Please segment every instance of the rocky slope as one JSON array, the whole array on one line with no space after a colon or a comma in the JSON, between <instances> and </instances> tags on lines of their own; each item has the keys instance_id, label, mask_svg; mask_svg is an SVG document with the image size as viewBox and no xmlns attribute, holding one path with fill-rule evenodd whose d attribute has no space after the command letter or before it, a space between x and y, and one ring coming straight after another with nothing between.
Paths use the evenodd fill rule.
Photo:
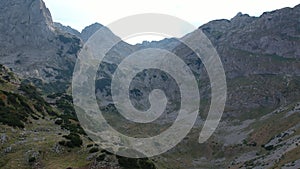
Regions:
<instances>
[{"instance_id":1,"label":"rocky slope","mask_svg":"<svg viewBox=\"0 0 300 169\"><path fill-rule=\"evenodd\" d=\"M83 41L85 42L97 31L102 27L104 26L98 23L95 23L91 25L86 27L86 28L83 29L80 36Z\"/></svg>"},{"instance_id":2,"label":"rocky slope","mask_svg":"<svg viewBox=\"0 0 300 169\"><path fill-rule=\"evenodd\" d=\"M295 168L299 155L299 130L298 126L300 122L298 118L299 108L300 94L300 59L299 55L300 37L299 22L300 12L300 5L293 8L287 8L265 13L259 17L252 17L240 13L230 20L218 20L207 23L199 28L205 33L216 47L224 66L227 78L228 92L228 96L225 111L223 115L222 121L214 135L208 142L201 145L194 143L192 139L196 140L199 130L195 129L195 133L192 132L188 137L187 141L180 144L177 149L166 155L166 159L174 159L170 160L176 164L171 167L180 168L223 168L227 167L232 168ZM205 89L201 94L205 103L201 116L205 118L208 107L205 105L210 97L207 91L209 84L204 68L200 66L199 72L201 76L202 87ZM182 45L178 45L173 51L190 58L192 54ZM185 164L175 163L178 156L187 161ZM170 165L160 164L164 167L170 167ZM186 147L194 147L191 149Z\"/></svg>"},{"instance_id":3,"label":"rocky slope","mask_svg":"<svg viewBox=\"0 0 300 169\"><path fill-rule=\"evenodd\" d=\"M64 93L56 93L45 97L33 86L12 73L7 67L0 65L0 152L1 156L0 161L0 168L6 169L21 168L51 169L70 168L110 168L115 169L130 168L141 169L145 168L154 169L156 168L149 159L140 159L138 160L125 158L113 155L102 149L97 145L90 141L80 126L76 117L70 96Z\"/></svg>"},{"instance_id":4,"label":"rocky slope","mask_svg":"<svg viewBox=\"0 0 300 169\"><path fill-rule=\"evenodd\" d=\"M294 93L299 93L299 79L300 67L299 48L300 44L299 37L299 10L299 5L293 8L288 8L266 13L259 17L251 17L240 13L230 20L219 20L210 22L198 28L204 32L216 47L219 54L224 65L226 75L228 82L229 92L225 115L234 118L239 118L243 119L244 114L258 110L272 110L281 105L285 105L295 101L299 100L299 95ZM166 39L162 41L135 45L132 51L153 47L166 49L176 54L184 60L191 68L195 74L199 75L202 85L201 95L205 101L209 100L209 84L204 67L192 51L175 39ZM161 72L150 72L144 71L146 76L136 79L136 83L145 85L135 89L140 92L142 96L147 96L148 90L154 86L160 88L168 89L170 93L175 93L176 84L165 84L163 80L152 78L161 76ZM101 70L97 82L98 86L97 95L104 107L111 102L110 93L110 87L109 82L112 74L117 66L113 64ZM133 92L131 97L137 100L142 100L140 106L144 108L147 103L147 99L139 98ZM122 53L126 56L128 53ZM106 57L111 59L111 56Z\"/></svg>"},{"instance_id":5,"label":"rocky slope","mask_svg":"<svg viewBox=\"0 0 300 169\"><path fill-rule=\"evenodd\" d=\"M59 30L63 32L69 33L76 36L81 39L85 42L97 31L102 27L104 26L98 23L95 23L90 25L86 27L80 32L76 30L69 26L65 26L60 23L54 23L54 26Z\"/></svg>"},{"instance_id":6,"label":"rocky slope","mask_svg":"<svg viewBox=\"0 0 300 169\"><path fill-rule=\"evenodd\" d=\"M220 125L214 136L206 143L199 145L192 140L197 140L200 130L196 127L186 140L171 152L156 158L160 168L223 168L227 167L256 168L291 166L298 158L299 120L296 114L300 112L297 106L300 100L300 59L299 55L300 37L299 22L300 12L300 5L293 8L287 8L265 13L259 17L252 17L240 13L230 20L219 20L210 22L200 27L216 47L224 65L228 87L228 96L225 111ZM145 43L136 45L137 50L152 47L166 49L175 53L185 61L199 77L202 102L201 120L205 120L205 116L208 110L208 105L210 97L210 87L204 67L192 51L175 39L166 39L159 42ZM133 81L130 93L133 104L141 109L149 108L147 97L150 89L159 88L165 90L169 99L176 98L176 85L170 81L166 84L161 77L162 72L144 71ZM116 65L111 65L109 69L102 69L99 75L97 95L100 99L109 112L115 112L111 105L110 90L109 82ZM173 102L168 105L163 121L163 127L168 126L173 122L177 105ZM128 121L119 120L112 125L122 131L133 131L137 135L146 133L150 131L131 126L124 130L124 126ZM284 116L292 112L293 116ZM278 124L285 127L277 127ZM162 124L160 120L157 125Z\"/></svg>"},{"instance_id":7,"label":"rocky slope","mask_svg":"<svg viewBox=\"0 0 300 169\"><path fill-rule=\"evenodd\" d=\"M251 17L247 15L239 14L229 21L223 20L213 21L200 27L208 36L217 48L223 62L229 84L233 87L232 91L229 95L228 104L228 108L233 109L247 109L261 107L276 107L281 105L290 103L299 99L298 95L293 93L298 93L299 89L297 85L299 82L300 66L299 44L300 32L299 27L300 5L293 8L286 8L279 10L265 13L259 17ZM243 85L238 81L248 81ZM250 90L240 88L248 86ZM296 86L291 86L294 82ZM260 83L258 85L253 83Z\"/></svg>"},{"instance_id":8,"label":"rocky slope","mask_svg":"<svg viewBox=\"0 0 300 169\"><path fill-rule=\"evenodd\" d=\"M117 157L105 152L101 152L97 145L93 145L79 125L72 103L72 97L66 93L70 85L74 65L79 51L82 45L80 37L76 37L76 32L69 28L53 22L49 11L45 6L44 2L40 0L7 1L3 0L0 6L2 12L0 16L1 26L0 24L1 36L0 63L4 64L21 77L22 81L16 80L15 84L10 82L14 79L6 74L14 74L6 68L3 68L3 78L1 81L1 88L6 89L0 93L2 97L1 104L2 106L0 112L1 132L6 141L1 146L1 150L2 156L0 164L1 168L65 168L69 167L100 168L106 167L113 168L127 167L142 168L156 168L151 162L146 159L137 160ZM113 57L117 58L125 51L131 50L129 45L121 41L118 46L110 52L115 54ZM83 37L89 38L97 29L98 24L94 24L83 31ZM41 94L36 90L33 84L41 89ZM18 136L25 142L19 143ZM34 146L35 142L39 142L39 146ZM38 128L42 128L41 133ZM16 129L11 127L20 127Z\"/></svg>"},{"instance_id":9,"label":"rocky slope","mask_svg":"<svg viewBox=\"0 0 300 169\"><path fill-rule=\"evenodd\" d=\"M25 78L30 78L34 81L40 83L40 85L60 82L61 86L55 89L66 88L67 83L69 83L72 72L72 69L75 63L77 53L81 47L81 43L79 39L72 35L59 31L55 28L49 11L42 0L15 0L9 1L5 0L1 0L0 31L1 31L0 44L1 47L0 52L0 63L6 65L19 75Z\"/></svg>"},{"instance_id":10,"label":"rocky slope","mask_svg":"<svg viewBox=\"0 0 300 169\"><path fill-rule=\"evenodd\" d=\"M258 18L245 15L240 13L230 20L223 20L213 21L200 27L210 38L211 40L218 49L224 63L228 78L238 76L246 76L250 74L265 74L288 75L299 75L299 67L298 67L300 55L299 44L299 36L300 32L299 27L299 17L300 7L299 5L293 8L286 8L271 12L266 12ZM269 63L266 65L262 63Z\"/></svg>"},{"instance_id":11,"label":"rocky slope","mask_svg":"<svg viewBox=\"0 0 300 169\"><path fill-rule=\"evenodd\" d=\"M252 17L240 13L230 20L218 20L207 23L199 28L204 32L216 47L224 66L227 78L228 90L228 97L224 114L220 126L210 140L203 144L197 143L202 122L205 118L210 100L210 87L205 70L201 62L192 51L176 39L167 39L157 42L144 43L133 46L122 41L109 52L102 64L96 82L97 88L96 92L100 107L109 113L107 118L116 118L115 110L111 104L110 87L109 83L118 63L128 55L138 50L152 47L166 49L180 56L191 68L200 81L201 107L199 122L187 137L177 147L162 155L151 159L143 159L137 160L118 157L102 150L88 139L78 122L72 103L72 98L68 92L74 65L79 51L85 41L103 25L96 23L84 29L81 33L71 28L53 22L49 11L42 0L0 0L0 48L0 62L12 69L0 66L0 151L1 155L0 164L1 168L122 168L233 168L296 168L299 164L299 140L300 64L300 5L293 8L287 8L265 13L259 17ZM166 84L164 79L172 78L162 72L145 70L134 79L130 95L137 107L145 109L149 106L147 98L151 89L156 88L163 89L171 101L163 120L153 125L142 128L123 119L111 122L114 127L125 132L131 132L136 135L153 134L158 133L147 133L149 128L167 127L171 125L176 115L178 94L176 96L177 86L172 79Z\"/></svg>"},{"instance_id":12,"label":"rocky slope","mask_svg":"<svg viewBox=\"0 0 300 169\"><path fill-rule=\"evenodd\" d=\"M0 132L1 138L0 151L1 155L0 162L0 168L74 168L127 168L131 166L137 169L144 168L156 168L149 159L134 160L115 156L103 150L97 145L92 143L80 126L75 113L72 102L72 97L66 92L70 85L74 65L79 51L82 45L81 39L76 36L76 32L70 33L65 31L71 31L71 28L61 30L63 26L53 22L49 11L45 6L44 2L40 0L21 0L11 1L1 0L0 6L1 10L0 21L1 38L0 61L8 67L0 66L0 93L1 97L0 102L1 106L0 111Z\"/></svg>"},{"instance_id":13,"label":"rocky slope","mask_svg":"<svg viewBox=\"0 0 300 169\"><path fill-rule=\"evenodd\" d=\"M60 30L60 31L69 33L78 37L81 37L81 33L78 31L69 26L65 26L60 23L56 22L54 22L54 27L55 25L56 29Z\"/></svg>"},{"instance_id":14,"label":"rocky slope","mask_svg":"<svg viewBox=\"0 0 300 169\"><path fill-rule=\"evenodd\" d=\"M18 77L17 77L9 70L4 66L0 65L0 70L1 88L0 92L1 96L0 121L4 124L16 127L23 128L25 127L25 123L29 123L29 118L37 119L47 114L54 114L54 113L49 104L47 104L43 98L41 98L35 88L29 85L22 83Z\"/></svg>"}]
</instances>

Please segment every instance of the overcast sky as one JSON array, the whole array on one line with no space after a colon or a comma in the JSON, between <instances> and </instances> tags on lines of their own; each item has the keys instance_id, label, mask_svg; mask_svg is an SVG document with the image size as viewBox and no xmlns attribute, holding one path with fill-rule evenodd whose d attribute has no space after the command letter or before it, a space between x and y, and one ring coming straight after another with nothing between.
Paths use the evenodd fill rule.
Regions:
<instances>
[{"instance_id":1,"label":"overcast sky","mask_svg":"<svg viewBox=\"0 0 300 169\"><path fill-rule=\"evenodd\" d=\"M254 16L259 16L264 12L282 8L285 7L293 7L300 3L300 0L208 0L206 1L200 0L124 0L49 0L44 0L47 6L50 10L54 21L70 26L80 31L86 26L96 22L106 25L123 17L143 13L161 13L175 16L185 20L198 27L214 19L229 19L235 16L239 12L245 13ZM149 40L152 37L145 37Z\"/></svg>"}]
</instances>

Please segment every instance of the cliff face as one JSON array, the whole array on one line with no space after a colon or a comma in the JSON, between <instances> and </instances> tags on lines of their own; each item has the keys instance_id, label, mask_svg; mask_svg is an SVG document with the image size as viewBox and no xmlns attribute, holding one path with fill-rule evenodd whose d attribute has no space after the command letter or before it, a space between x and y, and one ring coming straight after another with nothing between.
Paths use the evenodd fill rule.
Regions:
<instances>
[{"instance_id":1,"label":"cliff face","mask_svg":"<svg viewBox=\"0 0 300 169\"><path fill-rule=\"evenodd\" d=\"M252 17L240 13L230 20L220 20L212 21L200 27L216 47L224 66L228 85L228 96L225 111L219 127L212 138L204 144L195 143L199 136L201 121L195 127L189 136L176 148L154 160L160 166L167 168L248 168L282 167L285 163L290 166L300 165L299 146L300 134L299 120L300 84L300 5L293 8L287 8L265 13L259 17ZM97 23L87 27L80 33L74 29L53 22L49 11L42 0L0 0L0 63L6 65L21 77L16 76L4 66L0 66L0 102L1 106L0 117L1 122L8 125L29 128L27 131L12 129L8 126L0 125L0 132L5 133L5 137L0 137L5 158L0 159L0 167L15 168L14 164L22 159L26 162L33 154L36 161L26 165L42 165L35 168L49 165L51 169L57 167L56 162L60 168L88 166L93 162L94 168L112 166L119 167L118 161L128 168L126 160L108 154L104 151L98 154L92 152L99 151L98 146L93 144L85 136L77 120L72 104L72 97L64 92L70 86L73 69L77 56L84 42L103 25ZM122 41L109 52L100 67L96 81L96 91L100 108L108 110L110 116L114 116L110 88L110 81L118 63L127 56L136 51L142 49L154 47L168 50L178 55L189 65L199 81L200 93L202 95L200 117L204 121L208 109L210 97L210 85L203 65L191 50L174 38L155 42L146 42L136 45L130 45ZM162 124L169 127L176 116L175 112L178 108L178 85L167 75L160 71L144 70L132 81L130 95L133 104L141 109L149 108L148 96L152 89L157 88L164 90L170 101L165 114L159 124L155 123L153 127ZM134 134L142 134L147 133L147 128L136 127L125 121L117 119L114 127L121 130L133 129ZM83 141L83 146L89 145L83 152L81 148L75 149L68 149L66 145L73 146L73 141L80 141L79 136ZM26 82L23 87L21 81L32 82L45 93L51 93L47 98ZM43 143L32 151L28 150L35 145L37 139ZM139 165L143 162L129 160L129 165ZM27 142L23 146L20 142L19 136ZM16 159L9 158L10 153L15 153ZM9 110L11 116L6 116Z\"/></svg>"},{"instance_id":2,"label":"cliff face","mask_svg":"<svg viewBox=\"0 0 300 169\"><path fill-rule=\"evenodd\" d=\"M187 141L178 147L179 151L184 153L184 160L191 159L197 164L192 165L188 163L183 164L174 162L174 166L180 166L179 168L279 168L298 168L300 163L299 150L299 119L295 113L299 113L300 89L300 5L293 8L285 8L265 13L259 17L252 17L240 13L230 20L220 20L212 21L204 25L199 28L205 33L212 42L217 50L223 63L227 79L228 90L226 107L220 125L212 138L203 145L195 145L191 148L188 148L192 141ZM195 67L196 63L192 61L190 66L195 68L194 70L200 74L201 91L202 101L205 101L203 112L207 112L208 109L206 100L210 98L209 91L210 85L203 66ZM184 45L174 46L174 52L186 58L191 58L195 57ZM197 138L197 133L191 133L189 138ZM202 150L202 153L195 151L195 146ZM172 153L166 155L166 159L171 158ZM192 156L198 153L197 160ZM200 113L201 117L205 117L205 113Z\"/></svg>"},{"instance_id":3,"label":"cliff face","mask_svg":"<svg viewBox=\"0 0 300 169\"><path fill-rule=\"evenodd\" d=\"M55 27L61 31L69 33L75 35L79 38L83 40L82 41L86 42L89 38L101 28L104 26L98 23L95 23L85 27L81 32L78 31L69 26L65 26L60 23L54 23Z\"/></svg>"},{"instance_id":4,"label":"cliff face","mask_svg":"<svg viewBox=\"0 0 300 169\"><path fill-rule=\"evenodd\" d=\"M227 79L228 89L226 108L220 126L213 137L206 143L202 145L194 144L190 146L193 139L197 139L199 133L191 133L188 141L184 142L173 151L164 156L169 165L161 164L170 168L211 168L241 167L262 168L276 166L281 166L288 162L292 164L294 159L299 165L299 147L295 145L300 136L296 133L299 132L298 118L295 113L299 112L300 90L300 19L300 5L293 8L287 8L265 13L259 17L252 17L240 13L230 20L218 20L207 23L199 28L205 33L212 42L217 50L223 63ZM210 97L210 86L204 67L192 51L184 45L173 39L167 39L162 41L145 43L133 46L133 51L150 47L166 49L176 54L184 60L199 77L203 108L200 112L200 116L204 121ZM164 90L171 101L176 95L176 83L165 83L160 77L164 74L160 72L144 71L132 81L130 96L134 105L143 109L149 108L148 100L149 89L156 87ZM97 95L104 107L111 103L109 82L116 65L107 64L107 69L101 69L96 85L97 89ZM170 102L165 118L164 124L171 124L175 115L176 103ZM194 164L177 162L173 156L174 152L180 152L182 159L194 161ZM121 127L124 123L119 120L117 126ZM293 156L293 158L284 159L285 156ZM108 109L109 113L116 109ZM146 131L137 130L142 133ZM126 55L120 50L121 54Z\"/></svg>"},{"instance_id":5,"label":"cliff face","mask_svg":"<svg viewBox=\"0 0 300 169\"><path fill-rule=\"evenodd\" d=\"M102 27L104 26L98 23L94 23L94 24L88 26L83 29L80 36L83 41L85 42L97 31Z\"/></svg>"},{"instance_id":6,"label":"cliff face","mask_svg":"<svg viewBox=\"0 0 300 169\"><path fill-rule=\"evenodd\" d=\"M273 109L283 104L287 104L299 99L299 95L292 94L300 90L297 86L299 84L300 64L300 31L299 27L300 23L300 5L293 8L287 8L265 13L259 17L252 17L240 13L230 20L220 20L212 21L204 25L199 28L205 33L212 42L217 50L223 63L229 87L227 104L228 116L243 116L243 113L263 108ZM205 99L209 99L209 83L204 67L193 52L184 45L179 43L177 39L167 39L157 42L147 42L133 46L133 51L151 47L165 49L175 53L187 63L198 77L202 84L201 94ZM151 77L160 77L161 73L144 71L145 78L136 79L136 83L144 84L146 86L137 88L142 95L147 96L148 89L155 84L158 88L165 88L173 94L176 84L165 84L162 79L156 79ZM111 97L105 97L110 95L110 87L107 83L116 67L116 65L108 65L109 69L101 69L97 83L97 94L103 103L111 104ZM147 102L147 97L143 99L135 97L133 93L132 97L141 101L140 107L144 107ZM122 56L128 54L119 49L118 53Z\"/></svg>"},{"instance_id":7,"label":"cliff face","mask_svg":"<svg viewBox=\"0 0 300 169\"><path fill-rule=\"evenodd\" d=\"M219 20L210 22L200 27L208 36L216 47L223 60L228 77L233 77L254 74L270 74L293 75L299 75L300 71L299 65L300 51L299 44L300 46L300 19L300 5L293 8L286 8L271 12L267 12L259 17L251 17L240 13L230 20Z\"/></svg>"},{"instance_id":8,"label":"cliff face","mask_svg":"<svg viewBox=\"0 0 300 169\"><path fill-rule=\"evenodd\" d=\"M80 35L82 34L78 31L69 26L65 26L60 23L56 22L54 22L54 26L57 27L55 28L63 32L69 33L78 37L82 36Z\"/></svg>"},{"instance_id":9,"label":"cliff face","mask_svg":"<svg viewBox=\"0 0 300 169\"><path fill-rule=\"evenodd\" d=\"M44 83L51 83L59 81L63 83L69 82L76 59L76 55L81 47L81 41L75 36L59 31L55 28L49 11L42 0L13 0L9 1L5 0L1 0L0 31L1 31L0 42L1 49L0 50L0 63L4 64L13 69L14 72L25 78L30 78L41 84Z\"/></svg>"},{"instance_id":10,"label":"cliff face","mask_svg":"<svg viewBox=\"0 0 300 169\"><path fill-rule=\"evenodd\" d=\"M1 8L0 23L1 23L0 28L2 36L0 37L2 43L5 43L5 45L10 45L10 47L18 47L26 45L36 46L43 47L43 44L49 40L53 39L54 33L53 23L50 12L45 6L44 2L40 0L14 0L10 1L2 0L0 2L1 3L0 8Z\"/></svg>"}]
</instances>

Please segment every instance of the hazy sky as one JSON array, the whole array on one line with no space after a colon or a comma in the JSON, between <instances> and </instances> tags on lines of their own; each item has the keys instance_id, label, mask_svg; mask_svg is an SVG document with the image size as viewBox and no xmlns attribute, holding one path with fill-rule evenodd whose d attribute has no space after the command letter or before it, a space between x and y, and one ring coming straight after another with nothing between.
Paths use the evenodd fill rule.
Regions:
<instances>
[{"instance_id":1,"label":"hazy sky","mask_svg":"<svg viewBox=\"0 0 300 169\"><path fill-rule=\"evenodd\" d=\"M80 31L86 26L96 22L106 25L123 17L143 13L161 13L176 16L189 22L198 27L207 22L216 19L229 19L235 16L239 12L246 13L252 16L259 16L264 12L282 8L285 7L293 7L300 3L300 0L209 0L205 1L201 0L126 0L50 0L44 0L47 6L50 10L54 21L59 22L65 25L68 25ZM151 37L146 37L147 39L151 39Z\"/></svg>"}]
</instances>

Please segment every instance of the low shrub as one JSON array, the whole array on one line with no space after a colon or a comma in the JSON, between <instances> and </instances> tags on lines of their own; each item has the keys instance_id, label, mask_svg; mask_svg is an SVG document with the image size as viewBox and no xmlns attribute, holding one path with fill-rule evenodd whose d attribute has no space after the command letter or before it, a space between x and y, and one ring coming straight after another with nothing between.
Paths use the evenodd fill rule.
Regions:
<instances>
[{"instance_id":1,"label":"low shrub","mask_svg":"<svg viewBox=\"0 0 300 169\"><path fill-rule=\"evenodd\" d=\"M90 153L95 153L99 151L99 148L95 147L94 147L90 149L89 152Z\"/></svg>"},{"instance_id":2,"label":"low shrub","mask_svg":"<svg viewBox=\"0 0 300 169\"><path fill-rule=\"evenodd\" d=\"M79 135L74 133L70 133L69 135L64 135L63 137L67 139L67 141L60 141L59 144L65 146L72 148L77 147L81 147L83 143Z\"/></svg>"}]
</instances>

